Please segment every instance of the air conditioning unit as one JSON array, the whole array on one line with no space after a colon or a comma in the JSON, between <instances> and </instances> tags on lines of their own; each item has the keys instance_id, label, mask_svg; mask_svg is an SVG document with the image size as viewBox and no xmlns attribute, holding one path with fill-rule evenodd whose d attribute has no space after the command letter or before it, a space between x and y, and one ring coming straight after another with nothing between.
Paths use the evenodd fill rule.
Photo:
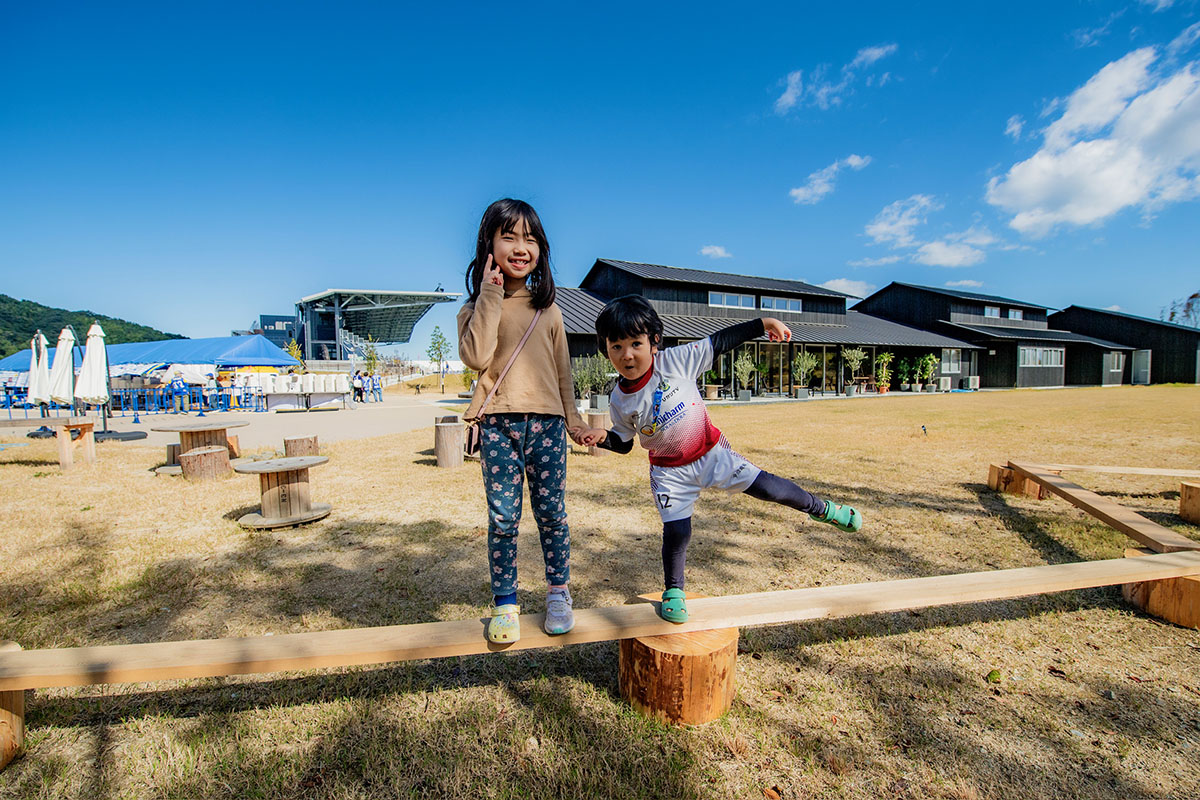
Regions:
<instances>
[{"instance_id":1,"label":"air conditioning unit","mask_svg":"<svg viewBox=\"0 0 1200 800\"><path fill-rule=\"evenodd\" d=\"M939 392L949 392L952 388L952 377L939 377Z\"/></svg>"},{"instance_id":2,"label":"air conditioning unit","mask_svg":"<svg viewBox=\"0 0 1200 800\"><path fill-rule=\"evenodd\" d=\"M968 376L960 379L960 389L978 390L980 387L980 380L979 376Z\"/></svg>"}]
</instances>

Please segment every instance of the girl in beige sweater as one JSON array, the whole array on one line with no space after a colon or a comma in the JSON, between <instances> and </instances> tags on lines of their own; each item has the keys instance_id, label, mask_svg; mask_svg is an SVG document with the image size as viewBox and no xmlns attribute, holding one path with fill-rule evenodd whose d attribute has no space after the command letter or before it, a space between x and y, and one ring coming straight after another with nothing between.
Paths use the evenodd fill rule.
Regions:
<instances>
[{"instance_id":1,"label":"girl in beige sweater","mask_svg":"<svg viewBox=\"0 0 1200 800\"><path fill-rule=\"evenodd\" d=\"M464 364L480 373L466 419L480 417L480 408L539 309L542 313L520 352L480 419L481 461L489 517L488 536L489 578L493 601L486 637L496 643L514 642L520 638L517 598L516 538L522 511L523 484L528 479L530 500L543 553L548 591L544 629L551 634L567 633L574 625L569 579L570 540L564 501L567 434L575 438L584 426L575 404L567 342L561 314L556 305L548 242L537 212L523 201L502 198L487 208L480 223L475 256L467 270L466 283L469 297L458 315L459 354Z\"/></svg>"}]
</instances>

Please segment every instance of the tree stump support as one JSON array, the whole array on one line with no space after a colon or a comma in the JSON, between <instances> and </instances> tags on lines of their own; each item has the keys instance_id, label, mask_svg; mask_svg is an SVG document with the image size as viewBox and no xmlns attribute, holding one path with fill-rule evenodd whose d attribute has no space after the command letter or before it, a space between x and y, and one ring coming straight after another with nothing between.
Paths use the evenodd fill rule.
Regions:
<instances>
[{"instance_id":1,"label":"tree stump support","mask_svg":"<svg viewBox=\"0 0 1200 800\"><path fill-rule=\"evenodd\" d=\"M180 445L179 443L166 445L166 466L175 466L179 465Z\"/></svg>"},{"instance_id":2,"label":"tree stump support","mask_svg":"<svg viewBox=\"0 0 1200 800\"><path fill-rule=\"evenodd\" d=\"M1121 585L1124 599L1149 614L1179 626L1196 629L1200 627L1200 576L1186 576ZM1147 548L1126 548L1125 557L1138 557L1154 555L1154 551Z\"/></svg>"},{"instance_id":3,"label":"tree stump support","mask_svg":"<svg viewBox=\"0 0 1200 800\"><path fill-rule=\"evenodd\" d=\"M621 697L640 713L666 724L700 725L720 718L729 710L736 692L735 683L737 651L739 633L737 627L685 633L620 639L619 664L619 684ZM639 601L659 602L658 595L639 596ZM688 593L688 599L701 597Z\"/></svg>"},{"instance_id":4,"label":"tree stump support","mask_svg":"<svg viewBox=\"0 0 1200 800\"><path fill-rule=\"evenodd\" d=\"M589 410L586 415L586 420L589 427L594 428L599 428L603 430L608 430L611 424L609 414L603 411ZM607 455L611 452L606 449L594 445L587 448L589 455L597 457Z\"/></svg>"},{"instance_id":5,"label":"tree stump support","mask_svg":"<svg viewBox=\"0 0 1200 800\"><path fill-rule=\"evenodd\" d=\"M285 457L314 456L319 455L318 437L315 435L303 437L290 437L284 439L284 447Z\"/></svg>"},{"instance_id":6,"label":"tree stump support","mask_svg":"<svg viewBox=\"0 0 1200 800\"><path fill-rule=\"evenodd\" d=\"M1027 479L1009 467L995 464L991 464L989 468L988 485L992 490L1003 493L1023 495L1033 499L1041 500L1046 498L1050 495L1038 482ZM1052 470L1056 474L1060 474L1059 470Z\"/></svg>"},{"instance_id":7,"label":"tree stump support","mask_svg":"<svg viewBox=\"0 0 1200 800\"><path fill-rule=\"evenodd\" d=\"M1180 493L1179 516L1187 522L1200 525L1200 482L1183 481L1181 484Z\"/></svg>"},{"instance_id":8,"label":"tree stump support","mask_svg":"<svg viewBox=\"0 0 1200 800\"><path fill-rule=\"evenodd\" d=\"M0 771L24 748L24 690L14 691L0 691ZM17 643L9 641L0 641L0 652L22 650Z\"/></svg>"},{"instance_id":9,"label":"tree stump support","mask_svg":"<svg viewBox=\"0 0 1200 800\"><path fill-rule=\"evenodd\" d=\"M464 461L464 427L455 417L454 421L446 422L439 421L435 425L435 437L434 448L438 468L452 468L461 466Z\"/></svg>"},{"instance_id":10,"label":"tree stump support","mask_svg":"<svg viewBox=\"0 0 1200 800\"><path fill-rule=\"evenodd\" d=\"M189 480L211 480L226 476L230 473L231 469L228 449L223 444L196 448L181 454L179 458L184 477Z\"/></svg>"}]
</instances>

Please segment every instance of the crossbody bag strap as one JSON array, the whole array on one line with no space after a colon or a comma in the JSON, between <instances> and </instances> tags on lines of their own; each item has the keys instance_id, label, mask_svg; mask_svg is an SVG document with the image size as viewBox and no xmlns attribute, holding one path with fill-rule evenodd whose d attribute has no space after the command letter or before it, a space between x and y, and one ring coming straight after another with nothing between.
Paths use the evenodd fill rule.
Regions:
<instances>
[{"instance_id":1,"label":"crossbody bag strap","mask_svg":"<svg viewBox=\"0 0 1200 800\"><path fill-rule=\"evenodd\" d=\"M530 336L540 317L543 309L537 309L531 323L513 352L510 358L478 410L477 414L477 418L482 415L488 404L497 390L501 382L514 363L519 353Z\"/></svg>"}]
</instances>

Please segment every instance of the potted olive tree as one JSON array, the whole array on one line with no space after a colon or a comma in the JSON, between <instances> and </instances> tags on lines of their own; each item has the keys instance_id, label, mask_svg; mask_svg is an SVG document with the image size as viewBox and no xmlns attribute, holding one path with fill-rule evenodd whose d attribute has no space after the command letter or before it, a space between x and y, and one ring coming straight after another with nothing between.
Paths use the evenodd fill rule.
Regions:
<instances>
[{"instance_id":1,"label":"potted olive tree","mask_svg":"<svg viewBox=\"0 0 1200 800\"><path fill-rule=\"evenodd\" d=\"M931 381L936 370L939 358L935 354L929 353L919 359L918 365L919 379L924 385L923 390L931 393L936 391L936 384Z\"/></svg>"},{"instance_id":2,"label":"potted olive tree","mask_svg":"<svg viewBox=\"0 0 1200 800\"><path fill-rule=\"evenodd\" d=\"M877 354L875 360L875 374L877 389L877 393L882 394L887 393L890 389L890 382L892 374L890 365L894 358L894 354L890 352L884 352Z\"/></svg>"},{"instance_id":3,"label":"potted olive tree","mask_svg":"<svg viewBox=\"0 0 1200 800\"><path fill-rule=\"evenodd\" d=\"M817 355L809 351L797 352L792 363L793 385L793 396L797 398L808 397L810 393L809 388L809 377L817 365L818 361Z\"/></svg>"},{"instance_id":4,"label":"potted olive tree","mask_svg":"<svg viewBox=\"0 0 1200 800\"><path fill-rule=\"evenodd\" d=\"M858 371L866 357L866 352L861 348L842 348L841 353L844 362L849 369L852 377L845 387L845 392L847 396L853 396L857 387L855 383L858 377Z\"/></svg>"},{"instance_id":5,"label":"potted olive tree","mask_svg":"<svg viewBox=\"0 0 1200 800\"><path fill-rule=\"evenodd\" d=\"M609 382L609 372L611 364L607 357L598 353L589 358L588 371L590 379L591 395L590 407L596 410L607 412L609 407L609 396L607 390Z\"/></svg>"},{"instance_id":6,"label":"potted olive tree","mask_svg":"<svg viewBox=\"0 0 1200 800\"><path fill-rule=\"evenodd\" d=\"M738 386L737 399L743 401L749 401L751 396L750 380L755 371L755 365L749 351L743 350L737 357L733 364L733 370Z\"/></svg>"},{"instance_id":7,"label":"potted olive tree","mask_svg":"<svg viewBox=\"0 0 1200 800\"><path fill-rule=\"evenodd\" d=\"M721 386L718 382L718 376L715 370L710 369L704 373L704 393L705 399L712 400L718 399L718 393Z\"/></svg>"},{"instance_id":8,"label":"potted olive tree","mask_svg":"<svg viewBox=\"0 0 1200 800\"><path fill-rule=\"evenodd\" d=\"M910 358L905 357L898 360L897 373L901 391L911 391L911 382L913 375L913 364Z\"/></svg>"}]
</instances>

